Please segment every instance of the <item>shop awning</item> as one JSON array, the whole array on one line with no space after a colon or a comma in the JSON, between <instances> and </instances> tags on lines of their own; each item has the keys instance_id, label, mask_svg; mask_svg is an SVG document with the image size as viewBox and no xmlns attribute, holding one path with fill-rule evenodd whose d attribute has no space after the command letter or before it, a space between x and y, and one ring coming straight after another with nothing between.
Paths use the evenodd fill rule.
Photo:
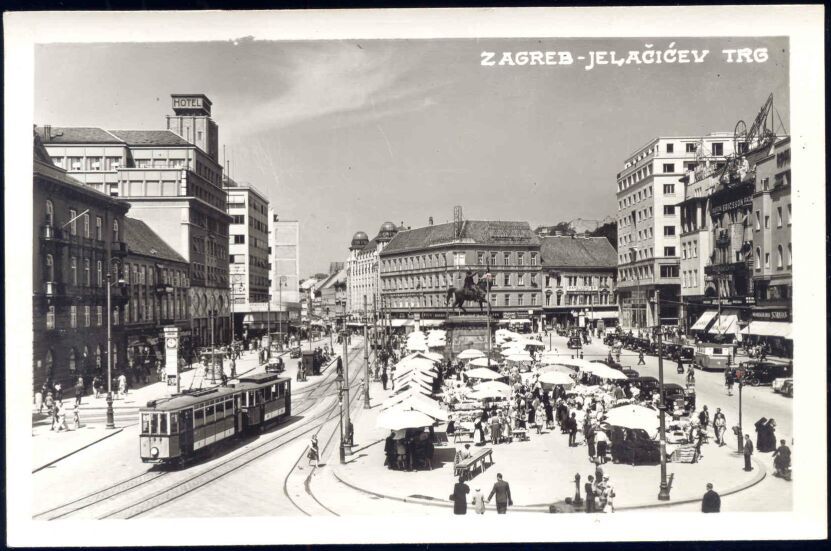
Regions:
<instances>
[{"instance_id":1,"label":"shop awning","mask_svg":"<svg viewBox=\"0 0 831 551\"><path fill-rule=\"evenodd\" d=\"M708 332L711 334L737 334L739 330L737 316L732 314L722 314L719 318L714 321Z\"/></svg>"},{"instance_id":2,"label":"shop awning","mask_svg":"<svg viewBox=\"0 0 831 551\"><path fill-rule=\"evenodd\" d=\"M749 325L745 329L741 330L741 334L748 335L778 337L792 339L792 324L788 322L756 321L751 321Z\"/></svg>"},{"instance_id":3,"label":"shop awning","mask_svg":"<svg viewBox=\"0 0 831 551\"><path fill-rule=\"evenodd\" d=\"M363 327L363 323L359 322L347 322L347 324L345 325L352 327Z\"/></svg>"},{"instance_id":4,"label":"shop awning","mask_svg":"<svg viewBox=\"0 0 831 551\"><path fill-rule=\"evenodd\" d=\"M707 310L702 315L689 330L694 331L704 331L712 320L717 316L717 310Z\"/></svg>"},{"instance_id":5,"label":"shop awning","mask_svg":"<svg viewBox=\"0 0 831 551\"><path fill-rule=\"evenodd\" d=\"M421 320L419 323L420 327L438 327L444 324L444 320Z\"/></svg>"},{"instance_id":6,"label":"shop awning","mask_svg":"<svg viewBox=\"0 0 831 551\"><path fill-rule=\"evenodd\" d=\"M618 319L620 314L616 311L602 311L600 312L595 312L592 318L593 319Z\"/></svg>"},{"instance_id":7,"label":"shop awning","mask_svg":"<svg viewBox=\"0 0 831 551\"><path fill-rule=\"evenodd\" d=\"M530 324L532 320L528 319L524 319L520 318L522 319L503 319L498 321L498 324L508 325L509 324Z\"/></svg>"}]
</instances>

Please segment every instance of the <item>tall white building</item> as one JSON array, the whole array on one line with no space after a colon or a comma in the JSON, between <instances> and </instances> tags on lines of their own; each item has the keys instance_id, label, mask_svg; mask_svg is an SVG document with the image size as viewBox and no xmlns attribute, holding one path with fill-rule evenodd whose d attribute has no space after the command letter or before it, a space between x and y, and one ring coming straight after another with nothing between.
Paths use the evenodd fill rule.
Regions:
<instances>
[{"instance_id":1,"label":"tall white building","mask_svg":"<svg viewBox=\"0 0 831 551\"><path fill-rule=\"evenodd\" d=\"M300 302L299 279L300 268L299 263L299 222L295 220L280 220L275 210L271 208L268 215L269 227L269 271L271 304L279 309L289 303L295 305Z\"/></svg>"},{"instance_id":2,"label":"tall white building","mask_svg":"<svg viewBox=\"0 0 831 551\"><path fill-rule=\"evenodd\" d=\"M266 302L269 288L268 255L268 199L252 185L238 183L229 178L225 178L224 187L228 194L228 212L232 218L229 230L229 268L231 283L231 290L235 307L242 304L243 308L249 303L257 303Z\"/></svg>"},{"instance_id":3,"label":"tall white building","mask_svg":"<svg viewBox=\"0 0 831 551\"><path fill-rule=\"evenodd\" d=\"M622 171L617 174L618 277L617 285L621 325L625 328L646 328L657 324L656 315L651 305L657 290L661 291L661 323L668 325L677 325L681 285L680 270L681 232L679 204L685 200L685 175L700 166L708 167L724 161L726 155L732 153L733 133L714 133L704 136L658 137L639 148L626 160Z\"/></svg>"}]
</instances>

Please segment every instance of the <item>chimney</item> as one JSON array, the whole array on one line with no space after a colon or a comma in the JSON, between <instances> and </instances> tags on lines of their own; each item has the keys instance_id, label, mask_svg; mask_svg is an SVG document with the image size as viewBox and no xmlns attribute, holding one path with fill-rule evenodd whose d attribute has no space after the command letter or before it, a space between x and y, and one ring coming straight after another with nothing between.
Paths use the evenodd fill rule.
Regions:
<instances>
[{"instance_id":1,"label":"chimney","mask_svg":"<svg viewBox=\"0 0 831 551\"><path fill-rule=\"evenodd\" d=\"M51 125L44 125L43 129L44 139L47 141L51 139L52 135L51 130L52 130Z\"/></svg>"},{"instance_id":2,"label":"chimney","mask_svg":"<svg viewBox=\"0 0 831 551\"><path fill-rule=\"evenodd\" d=\"M434 221L432 216L430 216L428 220L428 224L429 226L433 226L434 225Z\"/></svg>"}]
</instances>

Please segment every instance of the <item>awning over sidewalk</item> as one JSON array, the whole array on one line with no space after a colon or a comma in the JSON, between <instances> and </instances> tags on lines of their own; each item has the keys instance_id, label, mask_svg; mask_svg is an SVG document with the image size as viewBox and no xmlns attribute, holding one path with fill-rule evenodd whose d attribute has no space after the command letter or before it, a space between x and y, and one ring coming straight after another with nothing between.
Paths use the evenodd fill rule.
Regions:
<instances>
[{"instance_id":1,"label":"awning over sidewalk","mask_svg":"<svg viewBox=\"0 0 831 551\"><path fill-rule=\"evenodd\" d=\"M739 329L737 316L733 314L722 314L713 323L708 332L711 334L720 334L724 335L729 334L738 334Z\"/></svg>"},{"instance_id":2,"label":"awning over sidewalk","mask_svg":"<svg viewBox=\"0 0 831 551\"><path fill-rule=\"evenodd\" d=\"M689 330L694 331L705 331L710 322L717 316L717 310L707 310L702 315Z\"/></svg>"},{"instance_id":3,"label":"awning over sidewalk","mask_svg":"<svg viewBox=\"0 0 831 551\"><path fill-rule=\"evenodd\" d=\"M792 339L792 324L788 322L756 321L751 321L749 325L740 332L745 335L751 335L775 337L779 337L788 339Z\"/></svg>"},{"instance_id":4,"label":"awning over sidewalk","mask_svg":"<svg viewBox=\"0 0 831 551\"><path fill-rule=\"evenodd\" d=\"M438 327L444 324L444 320L421 320L419 323L420 327Z\"/></svg>"}]
</instances>

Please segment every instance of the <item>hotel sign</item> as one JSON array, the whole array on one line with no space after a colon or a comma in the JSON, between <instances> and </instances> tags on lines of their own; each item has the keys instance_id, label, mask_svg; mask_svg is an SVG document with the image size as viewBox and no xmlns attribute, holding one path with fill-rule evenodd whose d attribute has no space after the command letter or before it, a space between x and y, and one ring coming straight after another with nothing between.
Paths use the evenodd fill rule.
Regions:
<instances>
[{"instance_id":1,"label":"hotel sign","mask_svg":"<svg viewBox=\"0 0 831 551\"><path fill-rule=\"evenodd\" d=\"M183 97L173 97L173 108L196 109L200 109L204 108L203 101L201 97L196 96L190 97L187 96Z\"/></svg>"},{"instance_id":2,"label":"hotel sign","mask_svg":"<svg viewBox=\"0 0 831 551\"><path fill-rule=\"evenodd\" d=\"M743 207L752 205L752 197L753 196L749 195L735 200L722 203L724 204L714 205L711 209L711 213L715 215L720 214L724 212Z\"/></svg>"}]
</instances>

